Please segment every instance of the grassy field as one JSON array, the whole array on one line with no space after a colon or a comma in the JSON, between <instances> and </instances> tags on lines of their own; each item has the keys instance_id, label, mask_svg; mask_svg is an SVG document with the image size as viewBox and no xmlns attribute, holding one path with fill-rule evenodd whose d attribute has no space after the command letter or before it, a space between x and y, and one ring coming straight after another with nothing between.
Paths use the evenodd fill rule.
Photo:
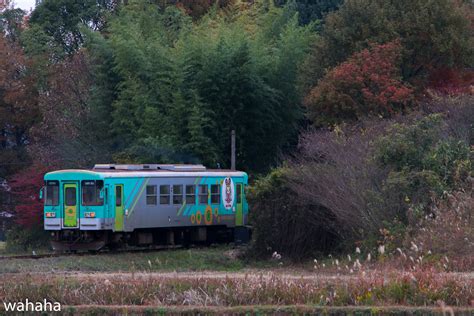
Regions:
<instances>
[{"instance_id":1,"label":"grassy field","mask_svg":"<svg viewBox=\"0 0 474 316\"><path fill-rule=\"evenodd\" d=\"M34 259L4 259L0 265L0 273L27 273L50 272L117 272L121 271L125 272L144 271L202 271L206 270L221 271L238 271L248 267L257 268L269 268L278 266L277 262L269 261L251 262L245 261L236 256L236 250L225 246L219 246L219 247L167 250L153 252L139 253L127 253L105 254L74 256L64 256L48 258Z\"/></svg>"}]
</instances>

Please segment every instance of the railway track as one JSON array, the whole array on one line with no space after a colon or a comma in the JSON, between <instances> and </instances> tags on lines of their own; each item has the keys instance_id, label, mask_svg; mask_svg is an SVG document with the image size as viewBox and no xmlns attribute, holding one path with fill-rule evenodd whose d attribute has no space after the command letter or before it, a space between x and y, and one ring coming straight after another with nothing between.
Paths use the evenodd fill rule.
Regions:
<instances>
[{"instance_id":1,"label":"railway track","mask_svg":"<svg viewBox=\"0 0 474 316\"><path fill-rule=\"evenodd\" d=\"M117 255L127 253L142 253L159 251L170 250L174 250L183 249L185 246L156 246L151 248L139 248L127 249L107 250L103 250L95 252L55 252L43 254L37 254L25 255L27 254L20 255L0 256L0 260L26 259L39 259L59 257L68 256L77 256L100 255L106 255L104 254L113 255ZM192 248L198 248L197 246Z\"/></svg>"}]
</instances>

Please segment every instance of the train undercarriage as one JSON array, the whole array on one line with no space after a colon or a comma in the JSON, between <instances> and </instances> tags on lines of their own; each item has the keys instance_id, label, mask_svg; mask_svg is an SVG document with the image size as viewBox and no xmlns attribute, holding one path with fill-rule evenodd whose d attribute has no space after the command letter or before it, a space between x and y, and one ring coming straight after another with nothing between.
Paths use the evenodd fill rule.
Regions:
<instances>
[{"instance_id":1,"label":"train undercarriage","mask_svg":"<svg viewBox=\"0 0 474 316\"><path fill-rule=\"evenodd\" d=\"M136 247L162 246L172 246L177 245L188 246L193 244L197 245L201 245L217 243L227 243L234 242L238 244L247 243L250 239L250 228L245 226L230 228L223 226L212 226L210 227L191 227L138 229L131 232L114 232L110 230L89 231L85 230L64 230L51 232L51 245L54 251L99 251L105 249L114 250L120 248L131 246Z\"/></svg>"}]
</instances>

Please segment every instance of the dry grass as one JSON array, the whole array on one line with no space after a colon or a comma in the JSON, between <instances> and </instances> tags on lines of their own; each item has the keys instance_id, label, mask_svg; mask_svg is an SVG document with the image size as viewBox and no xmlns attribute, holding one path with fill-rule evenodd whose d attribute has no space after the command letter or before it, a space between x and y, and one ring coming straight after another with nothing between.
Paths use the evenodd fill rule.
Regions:
<instances>
[{"instance_id":1,"label":"dry grass","mask_svg":"<svg viewBox=\"0 0 474 316\"><path fill-rule=\"evenodd\" d=\"M82 315L86 314L95 315L195 315L199 314L204 315L268 315L266 314L287 315L289 314L296 315L374 315L383 316L388 315L392 316L397 315L445 315L451 310L458 316L472 316L473 309L469 308L460 308L444 309L440 307L411 307L395 306L373 307L357 307L353 306L345 307L324 307L304 305L277 306L275 305L255 306L251 305L227 307L201 306L164 306L160 307L138 306L93 306L83 305L81 306L65 306L62 312L67 315Z\"/></svg>"},{"instance_id":2,"label":"dry grass","mask_svg":"<svg viewBox=\"0 0 474 316\"><path fill-rule=\"evenodd\" d=\"M125 306L129 305L152 306L218 306L222 307L260 305L275 305L280 306L297 305L338 306L379 306L392 305L415 306L437 306L439 301L450 306L471 306L474 297L473 291L474 279L460 276L419 271L420 272L397 274L386 276L380 274L360 275L356 278L327 278L323 279L293 278L286 278L275 275L246 276L239 278L208 278L204 277L190 278L137 277L123 277L97 278L93 275L81 278L56 276L48 278L25 275L11 275L1 278L0 299L4 301L21 301L27 298L32 301L46 299L59 302L64 305L116 305Z\"/></svg>"}]
</instances>

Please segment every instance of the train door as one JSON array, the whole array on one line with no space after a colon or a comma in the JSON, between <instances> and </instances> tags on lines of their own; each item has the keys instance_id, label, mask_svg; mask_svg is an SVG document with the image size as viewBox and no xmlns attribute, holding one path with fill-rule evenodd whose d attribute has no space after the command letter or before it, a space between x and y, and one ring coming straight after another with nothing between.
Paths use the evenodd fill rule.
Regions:
<instances>
[{"instance_id":1,"label":"train door","mask_svg":"<svg viewBox=\"0 0 474 316\"><path fill-rule=\"evenodd\" d=\"M115 226L114 230L117 231L123 231L124 221L124 205L123 200L124 202L123 191L123 185L121 184L116 184L115 187Z\"/></svg>"},{"instance_id":2,"label":"train door","mask_svg":"<svg viewBox=\"0 0 474 316\"><path fill-rule=\"evenodd\" d=\"M243 224L243 202L242 195L243 185L237 182L236 187L236 202L235 225L238 226L242 226Z\"/></svg>"},{"instance_id":3,"label":"train door","mask_svg":"<svg viewBox=\"0 0 474 316\"><path fill-rule=\"evenodd\" d=\"M79 223L79 209L77 183L66 183L63 187L63 228L77 228Z\"/></svg>"}]
</instances>

